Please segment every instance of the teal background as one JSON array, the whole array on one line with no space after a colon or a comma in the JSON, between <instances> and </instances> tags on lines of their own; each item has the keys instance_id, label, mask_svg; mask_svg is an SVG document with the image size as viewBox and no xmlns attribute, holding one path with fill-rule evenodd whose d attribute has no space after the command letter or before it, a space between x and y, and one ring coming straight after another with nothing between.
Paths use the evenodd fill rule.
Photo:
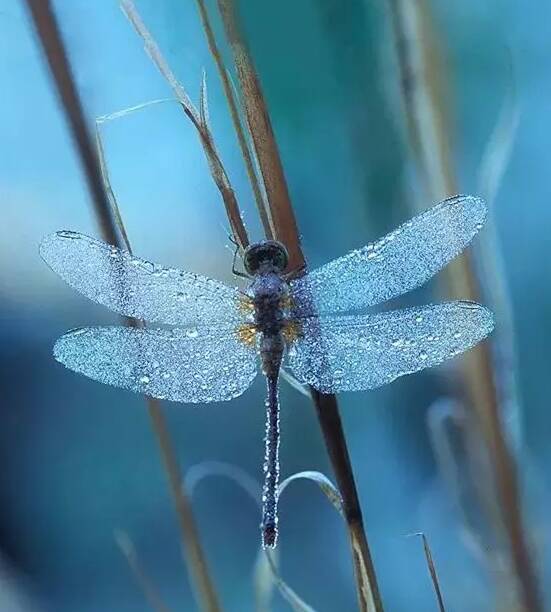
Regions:
<instances>
[{"instance_id":1,"label":"teal background","mask_svg":"<svg viewBox=\"0 0 551 612\"><path fill-rule=\"evenodd\" d=\"M196 609L181 559L177 526L143 398L92 382L65 370L51 358L52 342L68 328L117 321L116 317L67 288L37 257L41 236L61 228L99 235L74 150L21 1L0 1L0 609L75 612L148 610L146 603L113 539L113 529L128 531L144 565L173 611ZM416 200L431 205L413 177L415 170L403 138L389 24L383 3L370 0L281 0L275 3L240 0L244 26L265 89L308 259L313 267L377 237L412 216ZM515 325L521 409L509 418L512 434L521 440L520 458L529 509L528 530L537 545L542 576L547 568L548 499L551 300L549 265L551 90L551 7L544 2L432 2L452 94L453 153L463 192L476 193L479 163L505 97L513 86L521 118L512 156L495 205L495 229L500 240ZM451 494L439 472L427 426L430 405L451 391L444 374L457 372L458 360L448 366L403 379L371 393L342 395L340 405L382 592L388 611L437 609L418 539L405 536L422 530L429 536L449 612L492 610L491 571L473 553ZM111 176L133 248L140 257L203 273L233 284L228 225L195 132L176 104L168 101L105 124L102 128ZM147 101L171 97L171 91L143 52L142 45L114 1L58 0L55 5L89 120ZM355 594L346 533L341 520L312 483L295 483L281 499L281 571L285 579L316 611L355 610ZM260 227L215 72L193 2L140 0L137 6L189 95L197 102L202 68L206 69L214 134L253 238L261 238ZM258 549L258 511L247 495L226 479L203 482L193 498L201 535L225 610L253 611L252 572ZM206 459L228 462L261 477L264 385L259 378L244 396L230 403L199 406L164 405L183 470ZM315 468L333 478L312 405L285 384L282 390L282 472L284 476ZM424 303L435 297L435 283L398 303ZM273 610L290 609L276 593Z\"/></svg>"}]
</instances>

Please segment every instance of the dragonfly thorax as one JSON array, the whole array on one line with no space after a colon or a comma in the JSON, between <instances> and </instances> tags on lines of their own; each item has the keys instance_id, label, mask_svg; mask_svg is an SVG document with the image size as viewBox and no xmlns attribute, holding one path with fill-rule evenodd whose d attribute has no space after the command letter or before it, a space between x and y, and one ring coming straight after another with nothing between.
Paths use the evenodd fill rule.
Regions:
<instances>
[{"instance_id":1,"label":"dragonfly thorax","mask_svg":"<svg viewBox=\"0 0 551 612\"><path fill-rule=\"evenodd\" d=\"M284 245L277 241L270 240L256 243L249 246L245 251L243 259L245 270L252 276L260 272L269 272L267 271L283 272L288 264L288 254Z\"/></svg>"},{"instance_id":2,"label":"dragonfly thorax","mask_svg":"<svg viewBox=\"0 0 551 612\"><path fill-rule=\"evenodd\" d=\"M259 331L265 334L273 335L278 333L281 329L285 313L285 307L289 290L288 285L282 278L280 274L274 271L258 273L251 284L249 290L254 306L254 319Z\"/></svg>"}]
</instances>

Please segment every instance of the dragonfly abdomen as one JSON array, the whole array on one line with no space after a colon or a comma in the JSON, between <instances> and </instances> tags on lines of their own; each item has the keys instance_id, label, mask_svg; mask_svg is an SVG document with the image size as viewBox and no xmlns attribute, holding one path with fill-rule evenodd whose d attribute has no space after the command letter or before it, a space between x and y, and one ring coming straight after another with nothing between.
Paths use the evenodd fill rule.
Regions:
<instances>
[{"instance_id":1,"label":"dragonfly abdomen","mask_svg":"<svg viewBox=\"0 0 551 612\"><path fill-rule=\"evenodd\" d=\"M279 473L280 469L279 462L279 451L280 437L278 381L277 377L267 376L267 383L265 450L264 471L264 482L262 498L262 543L265 548L274 548L277 542L278 528L278 513L277 509L278 499Z\"/></svg>"}]
</instances>

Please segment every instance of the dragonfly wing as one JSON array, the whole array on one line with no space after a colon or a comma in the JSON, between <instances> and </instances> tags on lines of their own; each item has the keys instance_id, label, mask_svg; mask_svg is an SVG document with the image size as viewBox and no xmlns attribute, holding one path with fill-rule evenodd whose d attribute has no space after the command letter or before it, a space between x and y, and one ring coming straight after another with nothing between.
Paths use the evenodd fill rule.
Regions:
<instances>
[{"instance_id":1,"label":"dragonfly wing","mask_svg":"<svg viewBox=\"0 0 551 612\"><path fill-rule=\"evenodd\" d=\"M100 382L120 387L161 399L193 403L220 401L233 399L244 392L255 377L257 370L255 350L238 340L235 331L231 329L200 329L196 328L167 330L146 328L119 327L93 327L74 330L57 339L54 349L54 357L67 367Z\"/></svg>"},{"instance_id":2,"label":"dragonfly wing","mask_svg":"<svg viewBox=\"0 0 551 612\"><path fill-rule=\"evenodd\" d=\"M380 240L350 253L327 264L292 282L291 289L295 304L297 316L347 311L361 309L384 301L420 286L463 250L482 226L486 215L486 207L481 199L471 196L457 196L445 200L401 226Z\"/></svg>"},{"instance_id":3,"label":"dragonfly wing","mask_svg":"<svg viewBox=\"0 0 551 612\"><path fill-rule=\"evenodd\" d=\"M236 322L242 318L237 308L240 292L217 281L192 273L161 266L133 256L128 252L76 232L61 231L45 237L40 246L40 254L50 268L71 286L90 299L103 305L120 314L150 321L175 325L188 326L222 321Z\"/></svg>"},{"instance_id":4,"label":"dragonfly wing","mask_svg":"<svg viewBox=\"0 0 551 612\"><path fill-rule=\"evenodd\" d=\"M455 301L446 303L371 315L363 315L308 317L303 322L302 334L289 348L289 364L296 378L324 393L365 390L378 387L392 381L398 377L436 365L472 347L493 330L493 317L490 311L480 305L470 302Z\"/></svg>"}]
</instances>

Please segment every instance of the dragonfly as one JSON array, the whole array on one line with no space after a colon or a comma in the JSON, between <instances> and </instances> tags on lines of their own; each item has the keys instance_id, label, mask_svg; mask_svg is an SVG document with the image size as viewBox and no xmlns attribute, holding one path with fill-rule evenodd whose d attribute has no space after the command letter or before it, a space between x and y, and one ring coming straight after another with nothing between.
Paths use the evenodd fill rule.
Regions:
<instances>
[{"instance_id":1,"label":"dragonfly","mask_svg":"<svg viewBox=\"0 0 551 612\"><path fill-rule=\"evenodd\" d=\"M289 273L287 249L274 239L251 244L243 253L243 266L250 283L244 290L192 272L159 265L132 255L126 251L77 232L59 231L44 238L40 245L41 256L53 271L84 296L122 315L158 325L86 327L69 331L55 342L53 352L56 360L91 379L160 399L186 403L204 403L231 400L243 394L257 376L259 362L267 384L264 471L261 530L263 547L275 548L278 536L278 504L280 425L279 381L283 363L299 382L325 394L373 389L402 376L436 365L476 345L493 330L493 314L484 306L468 301L456 301L374 313L365 310L419 287L464 249L485 222L486 207L482 199L467 195L448 198L379 239L300 276Z\"/></svg>"}]
</instances>

